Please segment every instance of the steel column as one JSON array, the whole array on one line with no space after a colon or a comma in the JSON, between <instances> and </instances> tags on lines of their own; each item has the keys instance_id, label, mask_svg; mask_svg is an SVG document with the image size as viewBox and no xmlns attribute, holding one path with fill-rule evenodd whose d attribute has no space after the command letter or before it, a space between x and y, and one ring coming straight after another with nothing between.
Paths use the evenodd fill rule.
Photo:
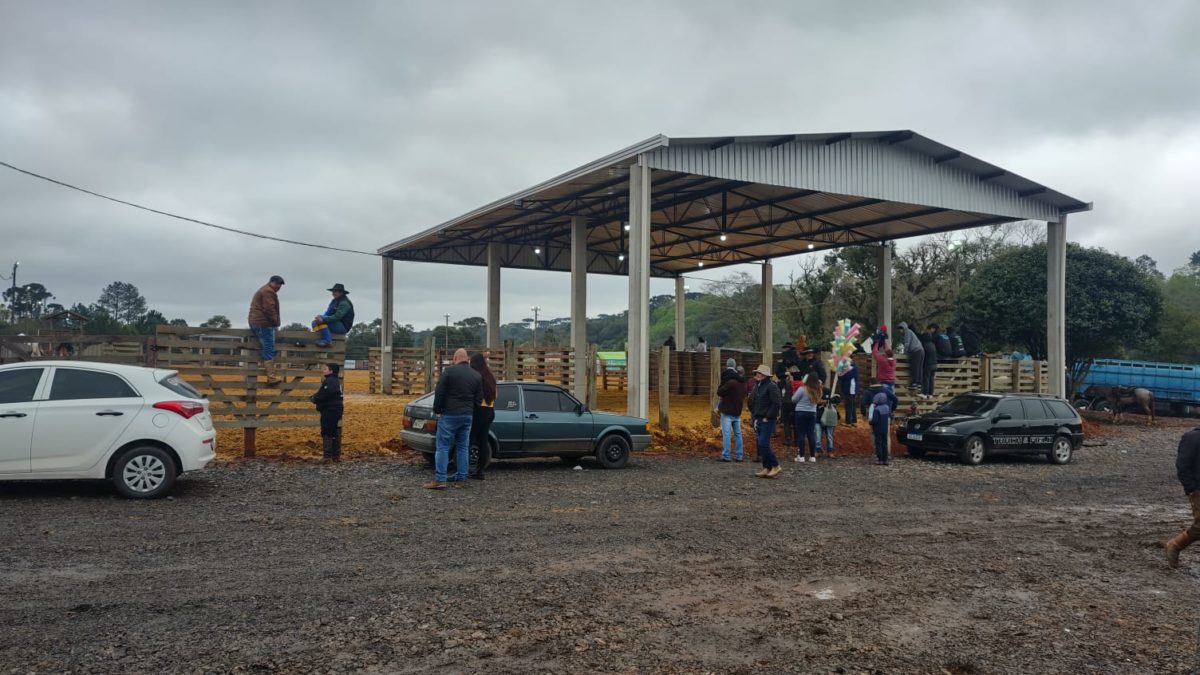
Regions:
<instances>
[{"instance_id":1,"label":"steel column","mask_svg":"<svg viewBox=\"0 0 1200 675\"><path fill-rule=\"evenodd\" d=\"M891 247L886 241L879 246L877 265L877 279L878 293L877 316L878 326L887 326L889 333L889 338L894 341L895 331L892 321L893 304L892 283L893 271Z\"/></svg>"},{"instance_id":2,"label":"steel column","mask_svg":"<svg viewBox=\"0 0 1200 675\"><path fill-rule=\"evenodd\" d=\"M644 418L648 418L648 347L651 208L651 183L650 170L643 155L639 155L636 162L630 166L629 235L628 241L629 253L629 295L627 359L628 378L627 401L627 414Z\"/></svg>"},{"instance_id":3,"label":"steel column","mask_svg":"<svg viewBox=\"0 0 1200 675\"><path fill-rule=\"evenodd\" d=\"M382 257L382 294L380 348L381 378L382 393L387 394L392 394L393 369L394 309L394 260L389 257Z\"/></svg>"},{"instance_id":4,"label":"steel column","mask_svg":"<svg viewBox=\"0 0 1200 675\"><path fill-rule=\"evenodd\" d=\"M760 329L762 354L762 363L773 367L773 329L774 325L773 304L774 295L773 274L773 265L769 262L764 262L761 271L762 313ZM723 365L714 363L710 367L714 368L723 367Z\"/></svg>"},{"instance_id":5,"label":"steel column","mask_svg":"<svg viewBox=\"0 0 1200 675\"><path fill-rule=\"evenodd\" d=\"M675 320L674 337L677 345L680 346L686 345L686 298L685 279L681 276L675 277Z\"/></svg>"},{"instance_id":6,"label":"steel column","mask_svg":"<svg viewBox=\"0 0 1200 675\"><path fill-rule=\"evenodd\" d=\"M1062 397L1066 395L1066 366L1065 326L1066 242L1066 216L1061 214L1059 222L1047 222L1047 344L1049 391L1051 395Z\"/></svg>"},{"instance_id":7,"label":"steel column","mask_svg":"<svg viewBox=\"0 0 1200 675\"><path fill-rule=\"evenodd\" d=\"M487 251L487 271L486 346L490 349L497 349L501 347L500 336L500 303L501 281L501 248L503 244L493 242L488 244Z\"/></svg>"},{"instance_id":8,"label":"steel column","mask_svg":"<svg viewBox=\"0 0 1200 675\"><path fill-rule=\"evenodd\" d=\"M571 302L570 306L571 334L571 346L573 351L575 380L574 393L579 400L586 401L588 389L587 375L588 371L587 356L588 352L586 302L587 298L587 274L588 258L587 241L589 229L587 218L575 215L571 220L571 253L570 257L571 271Z\"/></svg>"}]
</instances>

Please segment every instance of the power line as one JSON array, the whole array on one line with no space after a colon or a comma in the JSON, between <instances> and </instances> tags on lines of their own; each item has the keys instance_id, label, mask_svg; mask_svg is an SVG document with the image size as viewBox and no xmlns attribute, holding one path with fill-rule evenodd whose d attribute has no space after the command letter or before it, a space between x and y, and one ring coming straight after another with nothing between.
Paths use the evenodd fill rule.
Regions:
<instances>
[{"instance_id":1,"label":"power line","mask_svg":"<svg viewBox=\"0 0 1200 675\"><path fill-rule=\"evenodd\" d=\"M106 195L58 180L0 161L0 165L15 171L50 183L109 201L156 214L208 227L232 233L271 241L326 250L377 257L378 253L336 247L277 237L229 227L160 210Z\"/></svg>"}]
</instances>

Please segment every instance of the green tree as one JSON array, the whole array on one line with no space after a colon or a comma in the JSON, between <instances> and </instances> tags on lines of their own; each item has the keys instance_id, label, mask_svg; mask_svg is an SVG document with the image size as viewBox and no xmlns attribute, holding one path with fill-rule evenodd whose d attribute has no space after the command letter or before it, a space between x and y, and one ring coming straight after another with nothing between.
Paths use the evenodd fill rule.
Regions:
<instances>
[{"instance_id":1,"label":"green tree","mask_svg":"<svg viewBox=\"0 0 1200 675\"><path fill-rule=\"evenodd\" d=\"M215 315L199 325L204 328L231 328L232 324L230 320L225 315Z\"/></svg>"},{"instance_id":2,"label":"green tree","mask_svg":"<svg viewBox=\"0 0 1200 675\"><path fill-rule=\"evenodd\" d=\"M169 325L177 327L183 327L185 328L189 326L186 320L181 318L178 318L170 320Z\"/></svg>"},{"instance_id":3,"label":"green tree","mask_svg":"<svg viewBox=\"0 0 1200 675\"><path fill-rule=\"evenodd\" d=\"M1196 262L1175 271L1163 285L1163 318L1153 354L1155 358L1165 361L1187 363L1200 363L1200 341L1196 340L1200 333L1200 252L1192 256Z\"/></svg>"},{"instance_id":4,"label":"green tree","mask_svg":"<svg viewBox=\"0 0 1200 675\"><path fill-rule=\"evenodd\" d=\"M304 324L297 322L293 322L281 327L280 330L285 331L303 331L310 330L311 326L305 326Z\"/></svg>"},{"instance_id":5,"label":"green tree","mask_svg":"<svg viewBox=\"0 0 1200 675\"><path fill-rule=\"evenodd\" d=\"M1143 343L1156 332L1162 312L1162 295L1157 283L1131 260L1098 248L1085 248L1071 243L1067 251L1066 282L1066 328L1067 358L1074 383L1081 379L1092 358L1122 355L1125 350ZM963 288L959 298L959 313L962 319L971 323L990 347L1005 346L1022 348L1036 359L1046 358L1046 247L1040 244L1007 250L981 266Z\"/></svg>"},{"instance_id":6,"label":"green tree","mask_svg":"<svg viewBox=\"0 0 1200 675\"><path fill-rule=\"evenodd\" d=\"M115 281L104 288L96 304L107 311L110 316L125 324L135 324L147 311L147 305L145 299L134 285L126 282Z\"/></svg>"},{"instance_id":7,"label":"green tree","mask_svg":"<svg viewBox=\"0 0 1200 675\"><path fill-rule=\"evenodd\" d=\"M46 302L55 297L41 283L32 283L5 289L2 295L7 302L15 319L40 319L44 312Z\"/></svg>"},{"instance_id":8,"label":"green tree","mask_svg":"<svg viewBox=\"0 0 1200 675\"><path fill-rule=\"evenodd\" d=\"M133 327L136 332L141 335L153 335L159 325L168 325L166 317L160 312L156 310L149 310L142 316L138 318Z\"/></svg>"},{"instance_id":9,"label":"green tree","mask_svg":"<svg viewBox=\"0 0 1200 675\"><path fill-rule=\"evenodd\" d=\"M73 310L91 318L84 326L84 333L92 335L120 335L126 332L125 327L104 308L97 305L86 307L78 303Z\"/></svg>"}]
</instances>

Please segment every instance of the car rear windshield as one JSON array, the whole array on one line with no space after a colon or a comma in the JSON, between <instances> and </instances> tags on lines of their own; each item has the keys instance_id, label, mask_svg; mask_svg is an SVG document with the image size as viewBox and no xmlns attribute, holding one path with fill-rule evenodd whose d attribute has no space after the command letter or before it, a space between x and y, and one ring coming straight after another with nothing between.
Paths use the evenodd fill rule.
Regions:
<instances>
[{"instance_id":1,"label":"car rear windshield","mask_svg":"<svg viewBox=\"0 0 1200 675\"><path fill-rule=\"evenodd\" d=\"M995 399L979 396L959 396L948 402L939 408L939 412L954 414L969 415L980 415L994 405Z\"/></svg>"},{"instance_id":2,"label":"car rear windshield","mask_svg":"<svg viewBox=\"0 0 1200 675\"><path fill-rule=\"evenodd\" d=\"M159 384L177 394L188 398L199 399L203 399L204 395L197 390L184 380L177 375L171 375L160 380Z\"/></svg>"},{"instance_id":3,"label":"car rear windshield","mask_svg":"<svg viewBox=\"0 0 1200 675\"><path fill-rule=\"evenodd\" d=\"M414 400L410 405L418 407L432 408L435 394L431 393Z\"/></svg>"}]
</instances>

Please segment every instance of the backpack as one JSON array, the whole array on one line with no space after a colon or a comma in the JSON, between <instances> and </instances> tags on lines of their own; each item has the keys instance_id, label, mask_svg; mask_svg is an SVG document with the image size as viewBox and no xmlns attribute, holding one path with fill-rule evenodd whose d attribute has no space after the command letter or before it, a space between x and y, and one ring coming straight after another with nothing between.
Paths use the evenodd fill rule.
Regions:
<instances>
[{"instance_id":1,"label":"backpack","mask_svg":"<svg viewBox=\"0 0 1200 675\"><path fill-rule=\"evenodd\" d=\"M949 357L953 355L953 351L949 337L944 333L939 332L936 336L936 350L938 355L944 357Z\"/></svg>"},{"instance_id":2,"label":"backpack","mask_svg":"<svg viewBox=\"0 0 1200 675\"><path fill-rule=\"evenodd\" d=\"M887 394L881 391L875 394L872 400L872 404L873 408L872 413L875 419L884 419L890 416L892 411L889 402Z\"/></svg>"}]
</instances>

